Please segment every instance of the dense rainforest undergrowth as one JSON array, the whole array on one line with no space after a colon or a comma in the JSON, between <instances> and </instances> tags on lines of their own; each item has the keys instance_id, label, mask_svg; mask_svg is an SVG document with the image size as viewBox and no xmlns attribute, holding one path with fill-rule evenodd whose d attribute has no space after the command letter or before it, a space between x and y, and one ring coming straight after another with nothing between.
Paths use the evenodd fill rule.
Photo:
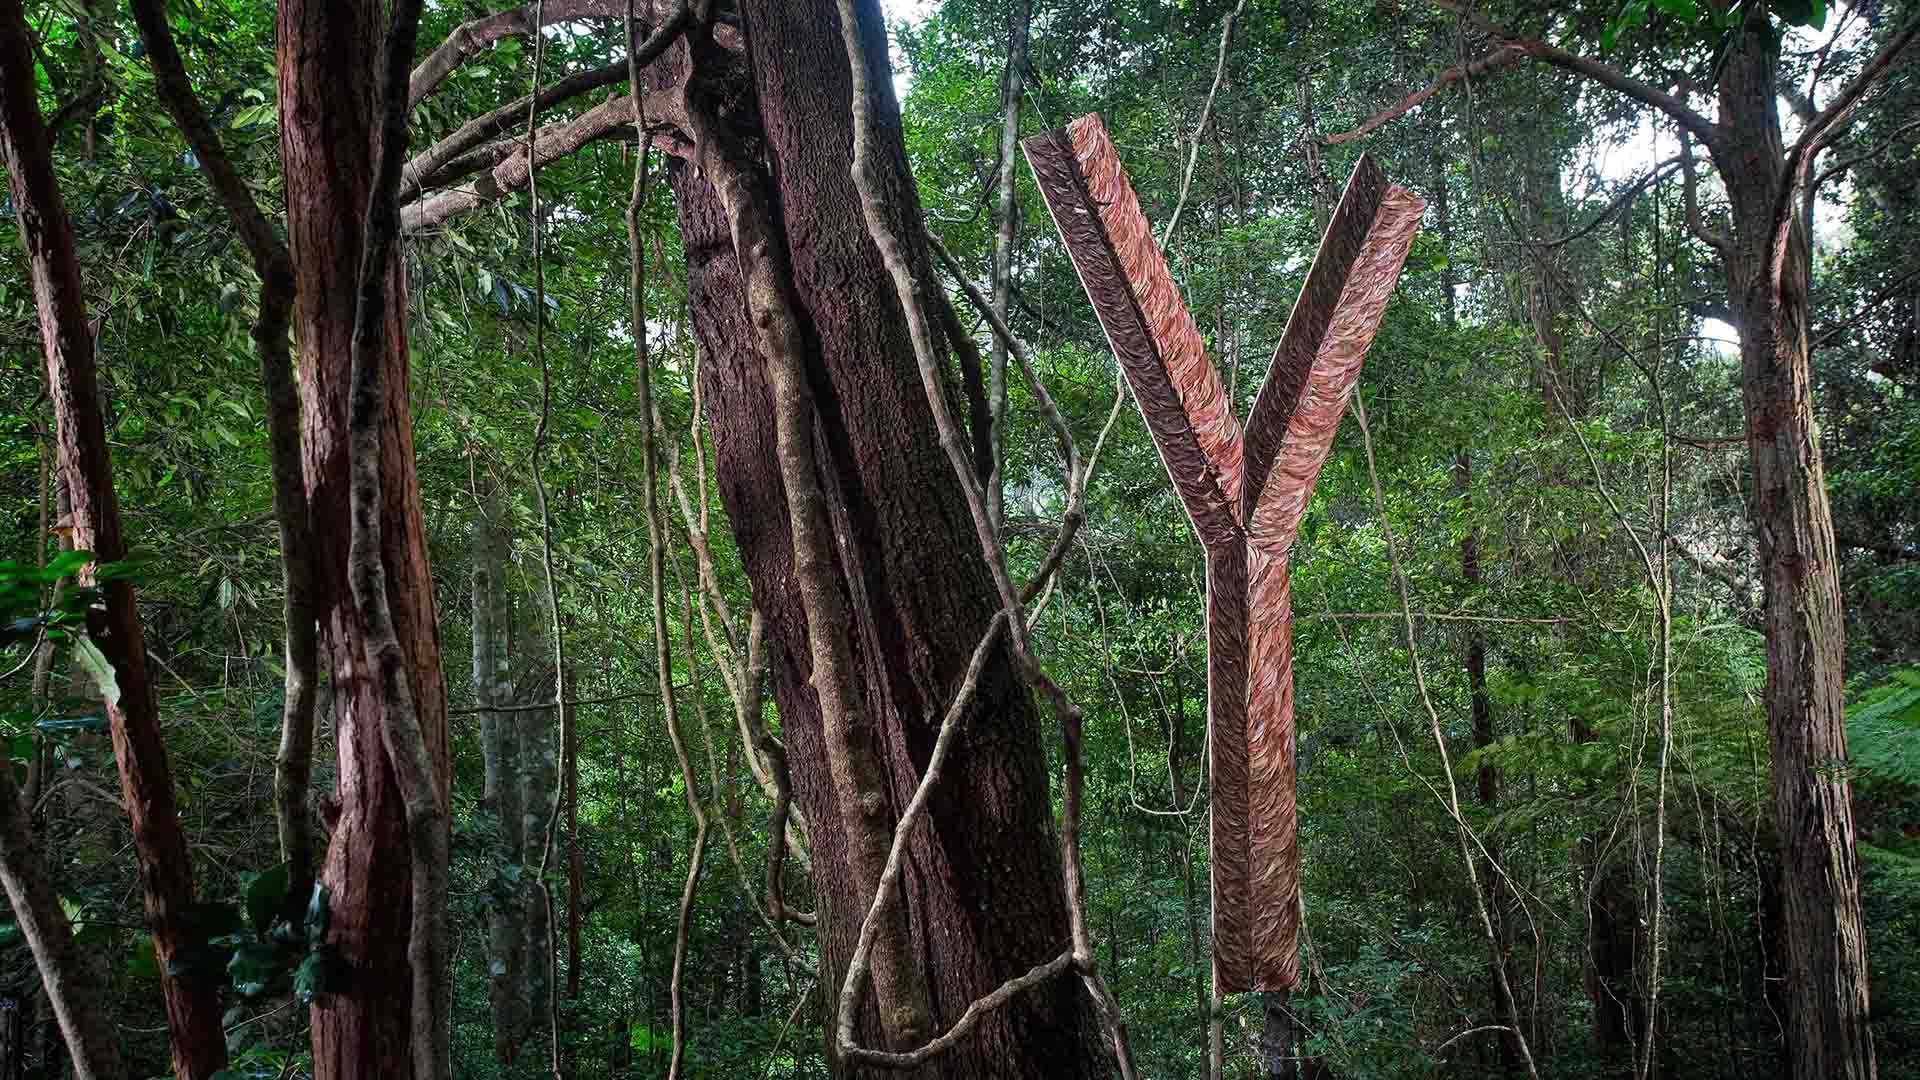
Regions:
<instances>
[{"instance_id":1,"label":"dense rainforest undergrowth","mask_svg":"<svg viewBox=\"0 0 1920 1080\"><path fill-rule=\"evenodd\" d=\"M0 0L0 126L11 193L0 208L0 715L11 767L0 790L0 1077L1207 1077L1920 1078L1920 268L1920 65L1906 58L1920 13L1903 0L1650 0L1578 5L1391 0L841 0L538 0L523 7L409 0ZM1206 582L1201 550L1016 143L1092 111L1102 115L1238 415L1251 407L1343 183L1363 151L1428 209L1291 554L1304 979L1292 993L1214 995L1209 924Z\"/></svg>"}]
</instances>

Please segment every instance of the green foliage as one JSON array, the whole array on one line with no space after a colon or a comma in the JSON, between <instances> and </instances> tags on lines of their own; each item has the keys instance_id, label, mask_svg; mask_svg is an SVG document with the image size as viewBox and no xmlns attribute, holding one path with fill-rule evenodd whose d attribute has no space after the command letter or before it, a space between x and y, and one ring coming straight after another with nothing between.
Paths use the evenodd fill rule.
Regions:
<instances>
[{"instance_id":1,"label":"green foliage","mask_svg":"<svg viewBox=\"0 0 1920 1080\"><path fill-rule=\"evenodd\" d=\"M1893 672L1889 681L1861 693L1847 710L1848 751L1853 764L1868 785L1887 784L1898 785L1914 795L1920 795L1920 670L1905 669Z\"/></svg>"},{"instance_id":2,"label":"green foliage","mask_svg":"<svg viewBox=\"0 0 1920 1080\"><path fill-rule=\"evenodd\" d=\"M335 947L325 940L332 915L327 887L316 884L304 905L289 899L290 868L285 864L248 876L239 902L197 903L187 917L197 940L169 964L170 973L225 984L243 1002L289 993L301 1004L311 1004L324 994L341 991L347 986L348 968Z\"/></svg>"}]
</instances>

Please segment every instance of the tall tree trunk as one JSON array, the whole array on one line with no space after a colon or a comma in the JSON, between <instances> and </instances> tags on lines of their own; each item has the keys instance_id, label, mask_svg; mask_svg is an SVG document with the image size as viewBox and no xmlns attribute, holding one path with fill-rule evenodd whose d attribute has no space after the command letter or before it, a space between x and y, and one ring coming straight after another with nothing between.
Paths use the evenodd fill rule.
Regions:
<instances>
[{"instance_id":1,"label":"tall tree trunk","mask_svg":"<svg viewBox=\"0 0 1920 1080\"><path fill-rule=\"evenodd\" d=\"M409 963L411 847L401 792L382 737L387 698L366 657L369 624L349 585L349 381L364 218L373 183L375 81L383 8L372 0L285 0L279 5L276 42L289 243L296 273L299 379L305 430L302 450L312 518L322 644L330 672L339 770L339 813L321 877L334 898L333 941L352 970L349 990L321 998L312 1011L315 1080L367 1080L410 1076L409 1039L415 1004ZM448 781L446 706L432 584L412 446L404 273L397 250L388 265L387 309L380 353L365 360L381 365L382 400L377 403L381 470L381 552L387 599L419 722L443 799Z\"/></svg>"},{"instance_id":2,"label":"tall tree trunk","mask_svg":"<svg viewBox=\"0 0 1920 1080\"><path fill-rule=\"evenodd\" d=\"M1032 0L1014 0L1010 17L1008 60L1003 78L1003 114L997 179L997 225L992 252L991 305L1003 323L1006 319L1012 284L1011 266L1018 210L1015 175L1024 81L1028 65ZM1008 344L996 335L991 345L988 396L994 466L985 488L989 516L996 530L1003 530L1006 441Z\"/></svg>"},{"instance_id":3,"label":"tall tree trunk","mask_svg":"<svg viewBox=\"0 0 1920 1080\"><path fill-rule=\"evenodd\" d=\"M851 82L834 3L743 3L742 7L767 155L775 162L778 231L767 240L785 246L803 326L806 370L815 408L813 455L838 533L833 568L850 609L854 683L889 770L892 807L904 806L931 751L938 719L997 603L959 494L939 447L893 289L867 231L851 176ZM903 881L909 954L924 973L935 1032L951 1025L966 1005L1005 980L1057 955L1068 931L1038 717L1002 645L985 670L950 770L908 848L910 869ZM708 177L680 164L671 170L689 264L695 330L708 359L700 366L724 500L754 592L780 648L770 674L793 766L795 793L815 831L813 858L824 985L838 987L852 953L862 914L844 833L843 809L829 774L820 703L810 682L808 626L789 602L795 552L774 440L771 387L746 310L740 266ZM973 1034L922 1072L938 1076L1069 1077L1105 1074L1091 1012L1077 983L1062 977L1028 990L985 1019ZM897 113L880 118L889 169L912 199ZM880 1044L871 1005L859 1028L863 1044ZM868 1075L840 1066L838 1076ZM686 46L674 58L684 71Z\"/></svg>"},{"instance_id":4,"label":"tall tree trunk","mask_svg":"<svg viewBox=\"0 0 1920 1080\"><path fill-rule=\"evenodd\" d=\"M129 5L155 74L156 92L225 207L248 250L261 283L257 318L251 332L261 363L266 394L275 515L280 537L284 592L283 613L286 664L281 742L276 761L275 788L276 813L282 857L290 865L288 903L302 905L310 894L314 875L310 801L314 711L319 679L314 564L307 498L300 457L301 429L298 394L291 369L289 335L294 299L294 279L289 253L227 155L189 81L161 0L131 0Z\"/></svg>"},{"instance_id":5,"label":"tall tree trunk","mask_svg":"<svg viewBox=\"0 0 1920 1080\"><path fill-rule=\"evenodd\" d=\"M1791 995L1787 1040L1793 1075L1801 1080L1872 1078L1876 1070L1869 1020L1868 966L1849 782L1843 704L1843 620L1835 543L1812 401L1808 325L1811 260L1805 226L1786 174L1777 103L1778 43L1762 14L1734 32L1719 74L1721 142L1712 148L1732 205L1734 227L1726 248L1729 305L1740 329L1743 390L1752 481L1751 514L1758 536L1768 651L1765 703L1770 733L1772 792L1782 863L1787 986ZM1789 207L1775 236L1783 199Z\"/></svg>"},{"instance_id":6,"label":"tall tree trunk","mask_svg":"<svg viewBox=\"0 0 1920 1080\"><path fill-rule=\"evenodd\" d=\"M0 149L8 173L19 230L28 255L57 430L59 457L71 500L74 544L94 554L97 566L127 557L106 439L94 353L70 219L54 174L50 146L38 108L34 60L24 13L16 0L0 1ZM171 774L132 583L124 577L101 583L107 611L88 631L110 665L119 692L105 695L112 740L131 828L146 912L160 968L173 1068L180 1080L204 1080L226 1066L226 1050L218 992L212 981L172 973L176 956L197 942L188 921L194 890L188 845L178 817ZM0 794L10 814L18 808L18 795L10 790Z\"/></svg>"},{"instance_id":7,"label":"tall tree trunk","mask_svg":"<svg viewBox=\"0 0 1920 1080\"><path fill-rule=\"evenodd\" d=\"M499 499L492 492L476 510L472 528L472 676L479 715L484 770L483 804L494 812L498 824L493 856L495 870L488 898L489 928L487 963L495 1057L502 1065L512 1066L525 1033L526 1018L520 990L525 951L527 910L524 898L524 817L521 782L521 713L495 711L512 702L507 641L510 630L510 604L506 573L507 538Z\"/></svg>"}]
</instances>

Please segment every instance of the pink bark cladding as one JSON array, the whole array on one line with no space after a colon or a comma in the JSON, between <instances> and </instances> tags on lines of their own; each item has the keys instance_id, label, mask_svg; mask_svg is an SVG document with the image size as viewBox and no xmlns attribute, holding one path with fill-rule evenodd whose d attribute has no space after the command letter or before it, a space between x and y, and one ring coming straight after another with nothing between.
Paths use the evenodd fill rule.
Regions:
<instances>
[{"instance_id":1,"label":"pink bark cladding","mask_svg":"<svg viewBox=\"0 0 1920 1080\"><path fill-rule=\"evenodd\" d=\"M1411 245L1425 205L1413 193L1390 184L1370 159L1362 156L1334 213L1244 431L1170 274L1099 116L1090 115L1023 143L1044 198L1206 553L1214 977L1221 992L1292 989L1298 985L1298 857L1289 552L1339 422Z\"/></svg>"},{"instance_id":2,"label":"pink bark cladding","mask_svg":"<svg viewBox=\"0 0 1920 1080\"><path fill-rule=\"evenodd\" d=\"M1250 545L1248 559L1246 741L1248 749L1247 784L1249 935L1251 943L1251 984L1261 988L1290 988L1299 985L1298 950L1294 948L1298 927L1299 858L1297 837L1296 756L1291 659L1290 567L1287 554Z\"/></svg>"},{"instance_id":3,"label":"pink bark cladding","mask_svg":"<svg viewBox=\"0 0 1920 1080\"><path fill-rule=\"evenodd\" d=\"M1160 352L1159 342L1131 285L1082 172L1076 151L1063 131L1032 136L1022 144L1038 184L1152 436L1159 453L1204 546L1238 545L1242 540L1238 513L1201 441Z\"/></svg>"},{"instance_id":4,"label":"pink bark cladding","mask_svg":"<svg viewBox=\"0 0 1920 1080\"><path fill-rule=\"evenodd\" d=\"M1350 264L1302 386L1293 401L1282 437L1261 484L1249 479L1249 542L1271 551L1290 549L1334 436L1421 219L1425 204L1408 190L1390 185L1383 194L1358 252ZM1265 401L1286 356L1278 351L1259 401ZM1248 429L1265 439L1264 415L1257 401ZM1340 208L1345 211L1357 193L1362 172L1358 169ZM1286 350L1294 321L1304 316L1299 303L1280 350ZM1331 239L1342 218L1338 211L1327 233Z\"/></svg>"},{"instance_id":5,"label":"pink bark cladding","mask_svg":"<svg viewBox=\"0 0 1920 1080\"><path fill-rule=\"evenodd\" d=\"M1199 446L1214 468L1221 492L1238 513L1242 467L1242 435L1222 381L1206 353L1204 341L1177 288L1099 115L1091 113L1069 124L1067 130L1082 175L1163 362Z\"/></svg>"}]
</instances>

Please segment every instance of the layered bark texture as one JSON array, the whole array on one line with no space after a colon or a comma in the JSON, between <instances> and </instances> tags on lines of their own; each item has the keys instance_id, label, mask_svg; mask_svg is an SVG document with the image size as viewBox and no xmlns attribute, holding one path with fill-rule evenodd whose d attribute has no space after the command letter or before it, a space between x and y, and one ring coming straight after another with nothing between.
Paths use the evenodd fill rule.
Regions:
<instances>
[{"instance_id":1,"label":"layered bark texture","mask_svg":"<svg viewBox=\"0 0 1920 1080\"><path fill-rule=\"evenodd\" d=\"M1333 217L1243 432L1098 115L1089 115L1023 144L1036 178L1172 480L1207 552L1214 971L1221 992L1298 987L1298 882L1289 554L1318 474L1417 229L1424 204L1408 190L1389 184L1370 159L1362 157Z\"/></svg>"},{"instance_id":2,"label":"layered bark texture","mask_svg":"<svg viewBox=\"0 0 1920 1080\"><path fill-rule=\"evenodd\" d=\"M1728 298L1740 331L1743 393L1752 476L1751 510L1763 583L1768 663L1765 699L1771 742L1771 781L1783 872L1786 981L1794 1007L1788 1011L1788 1054L1793 1077L1869 1078L1877 1074L1869 1020L1868 969L1844 719L1844 624L1835 540L1812 399L1811 350L1808 337L1811 261L1803 215L1780 208L1793 205L1795 180L1780 163L1785 156L1776 102L1779 46L1763 25L1735 33L1719 78L1722 138L1710 147L1734 209L1726 257Z\"/></svg>"},{"instance_id":3,"label":"layered bark texture","mask_svg":"<svg viewBox=\"0 0 1920 1080\"><path fill-rule=\"evenodd\" d=\"M302 451L312 519L323 658L330 672L339 768L338 811L321 878L334 896L333 940L352 969L350 991L326 996L313 1010L313 1044L317 1078L393 1077L407 1060L412 999L409 968L410 845L401 795L381 733L385 702L378 675L366 661L367 624L348 583L350 367L364 217L373 181L375 71L383 10L377 3L288 0L279 7L277 41L283 160L287 179L288 235L297 283L298 373L304 426ZM439 643L411 435L404 275L397 254L387 267L389 304L376 363L384 365L374 420L381 440L381 544L387 597L421 727L444 800L448 778L446 709Z\"/></svg>"},{"instance_id":4,"label":"layered bark texture","mask_svg":"<svg viewBox=\"0 0 1920 1080\"><path fill-rule=\"evenodd\" d=\"M851 175L851 78L834 3L742 3L748 63L696 33L652 69L655 88L675 87L693 63L705 68L688 92L707 95L698 107L715 115L702 137L737 141L735 164L760 171L774 227L755 242L784 249L812 418L811 463L831 515L830 578L845 599L846 626L813 626L795 603L795 547L777 445L773 389L742 266L771 256L766 250L738 253L716 187L723 179L685 161L670 170L690 269L691 302L721 494L768 630L771 682L792 767L795 796L812 826L823 986L842 983L865 911L854 845L875 825L890 832L932 753L940 717L998 603L963 504L943 458L894 290L867 230ZM945 1031L977 997L1061 953L1069 934L1038 716L1002 645L990 657L948 772L911 839L903 888L904 954L925 986L928 1031ZM873 1075L1060 1077L1104 1075L1093 1019L1074 982L1054 979L994 1011L966 1040L922 1069ZM834 780L813 663L812 634L845 634L858 708L877 758L885 804L851 821ZM914 199L896 116L889 116L885 164L906 200ZM870 1003L857 1026L862 1046L887 1046L885 1027ZM867 1075L841 1061L836 1075Z\"/></svg>"}]
</instances>

